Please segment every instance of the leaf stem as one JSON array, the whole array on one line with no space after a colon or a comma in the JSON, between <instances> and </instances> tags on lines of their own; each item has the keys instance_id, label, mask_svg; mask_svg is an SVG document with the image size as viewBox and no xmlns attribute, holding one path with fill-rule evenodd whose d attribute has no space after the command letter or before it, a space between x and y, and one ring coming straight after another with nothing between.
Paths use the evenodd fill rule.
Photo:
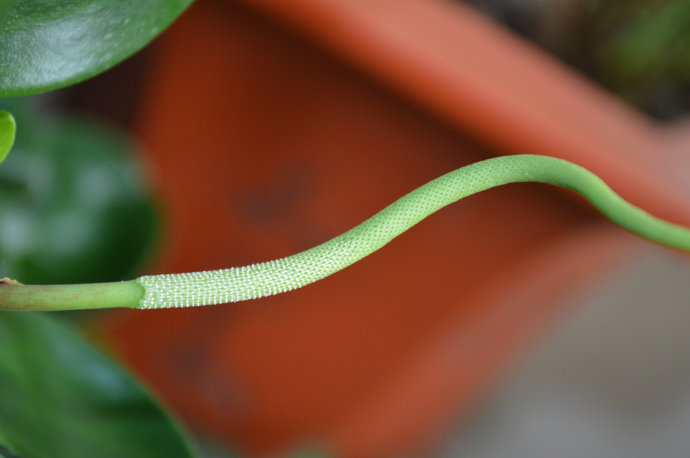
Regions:
<instances>
[{"instance_id":1,"label":"leaf stem","mask_svg":"<svg viewBox=\"0 0 690 458\"><path fill-rule=\"evenodd\" d=\"M22 285L12 284L6 281L0 281L0 310L41 311L99 309L104 308L137 308L144 294L144 288L135 280L121 282L65 285Z\"/></svg>"}]
</instances>

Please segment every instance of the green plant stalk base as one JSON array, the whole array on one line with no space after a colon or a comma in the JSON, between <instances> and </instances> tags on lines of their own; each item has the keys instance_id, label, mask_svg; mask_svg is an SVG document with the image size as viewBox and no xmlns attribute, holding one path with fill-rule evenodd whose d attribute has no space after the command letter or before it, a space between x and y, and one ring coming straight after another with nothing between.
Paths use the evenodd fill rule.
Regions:
<instances>
[{"instance_id":1,"label":"green plant stalk base","mask_svg":"<svg viewBox=\"0 0 690 458\"><path fill-rule=\"evenodd\" d=\"M472 164L442 176L413 191L354 228L316 247L291 256L257 264L213 271L146 276L128 282L65 286L20 286L0 285L0 309L25 310L55 310L122 307L146 309L211 305L259 298L299 288L333 274L381 248L393 239L431 214L460 199L491 188L511 183L526 182L541 182L571 189L585 197L604 215L623 228L657 243L690 252L690 229L661 220L623 200L598 177L580 166L561 159L535 155L515 155L494 158Z\"/></svg>"},{"instance_id":2,"label":"green plant stalk base","mask_svg":"<svg viewBox=\"0 0 690 458\"><path fill-rule=\"evenodd\" d=\"M28 285L12 284L6 280L0 280L0 310L50 311L55 310L80 310L112 308L135 307L143 296L144 291L142 285L135 280L122 282L64 285Z\"/></svg>"}]
</instances>

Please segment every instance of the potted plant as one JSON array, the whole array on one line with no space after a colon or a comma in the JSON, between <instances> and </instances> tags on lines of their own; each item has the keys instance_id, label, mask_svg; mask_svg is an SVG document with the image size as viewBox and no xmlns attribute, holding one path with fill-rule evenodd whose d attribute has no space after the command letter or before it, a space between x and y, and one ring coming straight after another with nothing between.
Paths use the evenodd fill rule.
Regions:
<instances>
[{"instance_id":1,"label":"potted plant","mask_svg":"<svg viewBox=\"0 0 690 458\"><path fill-rule=\"evenodd\" d=\"M544 181L580 189L606 213L617 219L618 223L643 233L647 237L659 239L664 243L685 247L688 233L680 227L659 222L650 216L626 205L605 190L602 183L582 169L561 160L546 157L516 156L511 158L500 158L469 167L421 189L349 233L295 258L234 270L221 270L219 273L180 276L144 276L142 279L107 285L36 287L7 285L0 287L0 300L5 308L28 309L97 308L123 306L123 307L145 308L200 305L248 299L299 287L333 272L381 246L401 232L406 225L416 223L424 214L416 213L416 207L429 205L429 211L450 203L454 198L509 181ZM317 82L306 79L301 71L296 74L274 73L259 70L289 68L290 65L282 65L280 59L262 61L260 55L248 57L253 66L237 67L247 72L235 71L234 86L223 79L220 86L199 85L199 90L175 93L183 105L166 105L175 99L170 95L170 91L175 92L175 82L160 85L151 91L152 98L159 97L162 101L148 109L156 113L147 118L152 125L148 128L160 133L154 135L166 135L173 140L174 148L152 148L154 154L171 154L168 163L183 175L161 174L160 179L166 191L186 199L190 206L185 208L199 208L217 222L223 215L223 199L218 200L220 208L205 208L199 203L207 201L194 197L195 190L180 185L185 173L190 174L205 166L212 178L216 170L219 182L227 183L227 178L219 172L230 165L221 157L228 153L216 143L204 144L205 140L220 132L228 119L222 117L228 100L232 101L243 95L232 91L244 81L250 81L252 77L266 78L260 81L264 88L284 89L292 81L297 83L311 82L312 87L318 88ZM389 337L383 335L384 340L388 340L389 344L386 348L391 351L381 355L382 358L367 359L367 380L359 379L357 384L351 383L341 392L358 400L357 411L348 418L347 412L339 411L334 417L329 412L334 412L333 403L323 401L326 392L321 392L321 398L317 398L310 413L278 432L261 445L261 439L255 444L257 447L265 446L265 451L291 441L299 434L307 433L324 421L333 427L328 431L342 452L372 454L375 451L383 451L390 431L396 432L392 437L403 435L410 424L398 424L396 431L394 428L389 430L373 428L367 423L366 418L391 417L379 424L397 424L402 418L409 418L409 415L396 418L391 415L395 410L390 408L376 409L377 401L371 401L370 406L359 397L371 395L371 381L375 380L375 368L383 360L390 361L389 354L413 354L418 348L434 347L435 343L420 340L426 334L416 321L421 318L428 319L428 325L441 326L444 317L460 318L461 321L472 322L473 309L469 307L459 314L456 313L456 303L448 300L439 300L438 303L448 304L448 307L438 307L435 309L439 313L430 318L428 315L415 315L415 301L405 302L406 308L398 308L401 320L404 316L409 327L388 328L380 327L390 321L390 314L396 307L386 306L378 309L382 312L375 326L370 329L388 329ZM76 14L95 14L102 19L96 22L92 36L77 38L76 41L94 45L77 48L79 52L69 53L74 56L75 68L78 70L66 77L64 73L52 72L51 61L43 73L35 71L35 64L27 65L34 73L57 75L62 79L56 82L55 80L42 80L32 86L26 82L23 92L42 90L70 83L102 70L130 53L163 29L175 14L179 13L187 5L183 2L158 2L150 7L152 10L140 9L137 5L122 9L106 2L104 8L111 8L106 16L89 2L84 2L93 8L76 9ZM245 199L231 202L229 205L234 213L244 217L245 226L233 226L234 233L249 240L261 241L263 231L268 230L262 225L262 218L280 218L280 211L277 210L292 202L283 200L286 194L299 196L301 190L311 182L323 187L322 177L330 170L328 164L313 167L312 174L301 174L304 168L292 169L281 166L283 156L276 153L270 158L276 160L273 166L266 156L257 156L257 165L265 170L268 177L276 177L278 191L273 196L270 193L266 196L259 191L254 194L246 192L247 183L261 182L261 178L255 181L244 172L236 175L240 195L244 189ZM474 112L470 116L461 97L470 94L463 87L440 86L441 92L453 97L438 97L439 92L433 89L438 81L432 80L442 74L433 70L447 70L450 76L458 77L461 82L464 75L458 72L458 67L444 68L442 59L437 62L422 55L406 55L385 62L394 64L391 68L396 87L412 92L426 104L439 107L440 113L453 120L462 120L470 131L477 133L488 132L487 129L497 129L488 122L482 123L477 120L488 119L490 112ZM341 81L340 88L358 96L347 100L356 100L359 103L366 99L371 104L366 106L373 111L382 110L386 112L387 126L424 126L426 133L408 136L412 140L393 144L410 154L405 148L420 146L436 141L439 147L451 149L458 142L454 135L436 126L437 122L430 122L390 97L381 97L370 85L360 81L353 84L352 81L358 79L339 66L323 66L320 62L324 59L318 53L291 54L301 56L298 62L291 61L295 68L319 68L319 79L328 74L334 81ZM357 53L350 41L338 41L338 37L333 35L333 28L326 28L322 24L328 23L315 18L339 17L348 24L361 25L373 24L362 19L361 3L333 3L330 7L325 2L316 10L320 15L314 15L308 6L298 4L289 7L277 1L274 6L266 6L269 9L274 8L273 13L294 23L301 21L311 33L321 33L325 43L364 63L385 76L386 72L382 66L380 56L387 55L385 51L391 51L389 55L398 56L394 51L406 43L404 35L400 41L382 40L370 48L370 52ZM300 44L286 39L281 45L275 45L276 39L285 38L285 32L273 31L270 24L251 15L240 7L210 6L205 11L201 6L195 16L190 21L199 20L198 24L204 24L205 30L215 31L227 41L221 41L227 48L219 49L219 55L229 48L232 52L242 47L232 46L234 42L224 34L246 32L247 36L254 37L254 42L273 49L275 55L299 47ZM524 252L512 251L512 268L526 270L526 265L542 264L554 258L549 256L558 253L559 260L574 256L580 245L570 243L570 251L547 248L541 243L545 234L565 230L565 228L578 222L578 231L570 232L573 241L577 241L579 234L584 234L585 222L591 222L593 214L572 216L572 212L565 211L558 220L552 220L545 229L544 219L540 219L539 224L513 225L511 235L516 238L518 234L531 244L523 246ZM198 261L199 257L187 260L184 266L192 271L197 269L223 268L225 259L241 259L255 255L241 252L225 252L219 246L225 232L222 224L212 225L200 225L198 218L190 217L189 213L181 213L175 216L176 227L203 226L204 231L210 231L202 236L188 237L172 234L173 243L189 242L191 251L211 258L211 261ZM513 152L528 148L527 152L543 152L558 141L565 149L566 159L592 159L598 151L610 142L608 138L601 138L597 144L586 144L557 128L551 131L552 144L529 142L529 135L517 135L522 143L512 143ZM298 241L278 240L278 254L298 247L307 248L315 242L324 242L323 234L336 235L342 226L335 225L333 204L318 202L312 207L300 207L311 218L316 213L323 216L316 217L315 222L320 231L300 240L305 229L297 224L295 233ZM332 336L335 329L351 331L370 322L371 308L363 301L364 306L355 310L358 319L350 321L351 326L341 328L325 327L317 333L318 326L302 328L314 334L316 341L324 342L329 332ZM35 43L18 43L25 48L9 49L6 53L16 61L9 60L3 67L18 70L8 73L4 83L8 88L6 94L18 94L17 89L12 92L12 84L21 79L14 73L31 76L31 72L22 71L20 51L32 48ZM470 13L452 10L459 18L469 17L467 24L474 24L474 29L481 39L473 42L492 43L490 38L496 38L504 47L498 46L492 52L513 51L501 35L496 35ZM299 106L295 115L308 115L305 120L322 120L321 129L319 131L337 135L338 131L331 128L336 117L332 115L333 111L322 111L321 104L311 105L313 111L307 109L308 106ZM257 143L263 138L271 149L278 149L278 143L273 143L274 140L280 140L281 136L270 137L259 131L247 134L239 129L232 132L237 143L232 144L233 149L243 146L256 149ZM301 305L286 308L290 313L296 312L296 318L315 315L301 314L322 306L331 295L310 290L313 297L300 296ZM477 261L489 257L489 252L494 259L504 258L510 244L500 244L500 237L492 237L472 254ZM172 66L166 71L168 74L178 73L187 78L178 80L189 84L190 78L209 75L211 78L224 72L198 70L203 62L197 62L198 65ZM502 220L489 219L490 205L476 206L471 220L477 225L475 232L480 234ZM225 93L226 103L207 105L198 110L205 113L207 117L196 123L186 115L196 100L217 100ZM612 249L611 241L616 238L602 235L601 237L582 236L582 246ZM295 124L286 126L282 131L279 123L284 122L283 116L273 113L275 124L270 126L287 139L295 127L304 125L299 122L299 117L291 118ZM583 272L605 259L594 255L576 260L572 272ZM148 339L151 349L166 339L165 335L170 333L170 325L151 332L149 335L138 337ZM334 320L322 321L321 323L334 323L337 319L344 319L353 312L351 307L347 312L334 301L326 308L331 313ZM193 55L200 45L190 46L191 40L201 29L192 29L193 33L178 32L182 38L179 45ZM620 182L618 171L613 171L622 158L617 158L604 163L602 173ZM239 119L230 118L231 126L250 126L256 119L251 117L251 109L242 113ZM492 144L510 150L507 146L510 134L516 134L515 130L500 130L503 133L492 139ZM352 344L350 335L343 335L341 352L355 351L357 354L361 354L364 347ZM485 294L484 298L476 297L470 302L478 308L484 303L505 304L504 300ZM224 16L222 11L237 8L239 13L226 16L239 19L234 21L233 28L226 28L219 19ZM432 6L421 6L421 3L416 8L428 8L424 13L440 18L446 7L432 4ZM400 298L402 303L411 293L399 283L392 283L381 291L393 291L394 289L402 292ZM482 157L473 145L466 145L464 153L468 163ZM279 108L282 101L287 107L290 102L304 100L303 96L308 92L295 92L297 98L271 99ZM516 202L522 202L521 196L534 196L537 192L522 192L514 196L508 205L505 201L502 209L509 210ZM390 376L406 366L399 362L383 368L379 375ZM527 209L532 215L539 215L542 209L557 207L546 199L542 205L535 205ZM526 263L526 256L538 246L544 257L535 263ZM474 185L455 195L448 195L448 200L439 200L439 190L462 190L467 183ZM349 111L340 112L341 119L348 119L353 123L357 113L362 113L359 105ZM203 158L194 156L195 152L187 149L211 151L218 146L218 155ZM407 352L400 351L400 336L406 336L407 330L417 329L411 339L405 341ZM195 314L204 317L207 323L216 320L220 312L211 310ZM149 318L137 315L137 319L141 325L149 319L159 323L168 319L164 314ZM683 206L673 203L673 199L669 199L671 203L661 210L665 217ZM309 362L316 362L322 368L332 367L343 362L329 359L328 361L309 360ZM520 106L503 105L504 113L509 113L514 117L520 114ZM340 144L348 148L362 145L351 139L338 138ZM480 92L488 100L497 95L491 93L489 84L482 86ZM469 379L476 386L489 372L479 372ZM379 173L387 167L388 158L382 154L377 166ZM181 260L168 260L169 266L173 266L168 271L176 271L183 265ZM532 119L534 126L549 127L550 124L538 116ZM406 386L402 378L394 392L404 393L413 385ZM283 334L286 339L299 343L300 332ZM363 342L380 340L370 339L372 335L382 336L373 332L363 333L359 339ZM363 275L373 278L380 273L383 266L375 266L370 272ZM318 144L319 136L311 134L300 138L308 138L315 141L309 144L311 148ZM368 193L356 194L355 204L364 202ZM36 10L38 19L53 18L42 10ZM302 152L301 159L309 164L314 155ZM647 187L655 192L657 197L667 195L651 184ZM397 186L401 195L404 187L410 180L399 180ZM637 176L637 171L625 168L629 180ZM396 402L394 397L388 399L381 397L381 403L389 405ZM330 164L331 169L336 164L346 168L353 160ZM302 348L315 342L309 338L301 340ZM260 429L252 430L251 420L245 423L253 434L260 434ZM364 18L389 17L377 14L375 10ZM246 106L260 102L253 100L253 96L245 100ZM627 189L634 200L639 194L629 187ZM420 12L413 8L406 12L414 17ZM386 196L388 201L377 203L379 207L398 196ZM245 311L251 329L252 312ZM254 329L261 331L261 322L254 321ZM511 276L507 272L495 278L494 281ZM217 411L206 414L206 418L218 417ZM57 27L59 37L70 35ZM184 320L186 316L192 316L185 312L175 314ZM534 275L529 276L531 285L538 275L536 269ZM151 27L151 17L162 18ZM299 145L300 141L292 143L283 141L281 145ZM9 36L20 35L9 29L5 33ZM430 84L415 83L429 77ZM403 223L399 215L405 215L411 219ZM360 124L363 131L372 126L366 123ZM394 176L386 175L386 181L395 182ZM263 116L271 113L271 110L257 111ZM80 65L93 63L88 69L80 68ZM201 130L191 130L186 128L192 124ZM437 170L431 168L423 172L428 175ZM438 264L429 258L428 263L438 268ZM437 47L438 43L431 41L425 45ZM434 406L443 403L443 397L436 400ZM612 119L617 108L609 108ZM432 268L427 270L432 276L438 276ZM448 259L448 265L453 265L458 260ZM294 198L299 212L300 198ZM550 90L559 92L557 83ZM35 21L44 28L45 21ZM544 232L539 233L536 226L544 228ZM426 26L438 27L435 21ZM209 332L205 327L199 331L206 334ZM241 424L235 424L236 431L242 428ZM498 354L506 349L494 348ZM390 16L392 22L401 16ZM373 137L362 137L365 143ZM212 355L216 348L206 349ZM260 422L262 415L252 417ZM160 113L167 113L171 118L165 118ZM214 15L214 7L222 12ZM6 116L6 126L12 125ZM424 361L419 361L419 367L424 367ZM565 280L553 279L554 284ZM263 379L276 385L275 380ZM319 402L326 406L325 410L321 409ZM222 112L214 117L214 110ZM491 270L491 262L484 267ZM278 342L280 334L273 334ZM226 349L236 348L230 343ZM471 178L482 178L472 183ZM224 92L223 85L231 89ZM346 77L337 76L343 71ZM281 75L277 78L269 78L268 76ZM11 127L6 127L5 132L10 132ZM422 279L418 285L429 281ZM193 379L194 384L198 384L199 379ZM519 221L516 214L512 221ZM291 87L303 87L299 83ZM454 161L450 155L446 161ZM362 32L361 27L352 29ZM392 228L390 221L397 222ZM89 51L87 56L79 53ZM415 74L412 69L421 69ZM422 343L421 347L415 347L415 344ZM433 419L429 419L428 424L433 424ZM351 437L357 436L360 443ZM409 161L407 167L416 162ZM276 328L268 327L272 333ZM158 161L158 164L166 164L164 161ZM339 221L340 225L345 224L346 221ZM343 279L346 284L352 280ZM323 385L330 388L337 385ZM208 393L215 393L206 387ZM456 41L461 40L459 36L454 38ZM14 46L12 39L7 42ZM555 239L554 245L562 238ZM338 427L337 422L346 426ZM404 164L404 156L399 159ZM509 346L512 341L504 341ZM255 29L260 32L252 35ZM263 179L272 185L271 180ZM263 411L265 415L271 408ZM359 95L364 94L368 96L363 98ZM585 91L589 97L595 97ZM232 68L225 70L232 73ZM361 215L360 220L368 215ZM510 291L518 290L515 286ZM372 212L378 208L368 209ZM294 80L286 79L287 75ZM211 135L203 135L204 131ZM433 238L439 237L437 232ZM512 172L519 170L517 175ZM454 232L456 224L452 225ZM199 265L194 265L194 262L199 262ZM475 322L478 325L481 320Z\"/></svg>"}]
</instances>

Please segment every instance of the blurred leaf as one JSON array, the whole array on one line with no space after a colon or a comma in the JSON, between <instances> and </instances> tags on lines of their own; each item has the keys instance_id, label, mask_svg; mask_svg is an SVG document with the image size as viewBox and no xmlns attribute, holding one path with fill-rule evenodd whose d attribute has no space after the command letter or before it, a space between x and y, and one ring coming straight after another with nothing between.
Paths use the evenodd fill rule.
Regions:
<instances>
[{"instance_id":1,"label":"blurred leaf","mask_svg":"<svg viewBox=\"0 0 690 458\"><path fill-rule=\"evenodd\" d=\"M189 446L179 429L165 413L133 379L97 352L66 327L43 315L34 313L2 312L0 316L0 417L0 454L15 455L38 458L121 457L185 457L192 456Z\"/></svg>"},{"instance_id":2,"label":"blurred leaf","mask_svg":"<svg viewBox=\"0 0 690 458\"><path fill-rule=\"evenodd\" d=\"M125 136L92 121L73 117L39 118L27 105L18 100L0 100L0 109L9 108L15 115L18 128L14 151L0 167L0 277L7 276L25 283L65 283L111 281L134 275L155 239L157 224L155 207L131 153L132 145Z\"/></svg>"},{"instance_id":3,"label":"blurred leaf","mask_svg":"<svg viewBox=\"0 0 690 458\"><path fill-rule=\"evenodd\" d=\"M190 4L193 0L78 0L64 1L42 0L0 0L0 97L4 97L41 92L75 83L108 69L140 49L158 35Z\"/></svg>"},{"instance_id":4,"label":"blurred leaf","mask_svg":"<svg viewBox=\"0 0 690 458\"><path fill-rule=\"evenodd\" d=\"M662 2L652 2L644 8L627 13L632 16L608 42L603 42L599 53L601 61L602 75L606 84L635 102L644 102L645 95L655 86L667 84L682 84L690 81L690 3L686 0L675 0Z\"/></svg>"},{"instance_id":5,"label":"blurred leaf","mask_svg":"<svg viewBox=\"0 0 690 458\"><path fill-rule=\"evenodd\" d=\"M14 142L16 127L14 119L10 113L4 111L0 111L0 163L2 163L9 152Z\"/></svg>"},{"instance_id":6,"label":"blurred leaf","mask_svg":"<svg viewBox=\"0 0 690 458\"><path fill-rule=\"evenodd\" d=\"M473 4L521 34L532 40L629 102L662 120L685 116L690 112L690 0L570 0L548 1L484 0L457 0Z\"/></svg>"}]
</instances>

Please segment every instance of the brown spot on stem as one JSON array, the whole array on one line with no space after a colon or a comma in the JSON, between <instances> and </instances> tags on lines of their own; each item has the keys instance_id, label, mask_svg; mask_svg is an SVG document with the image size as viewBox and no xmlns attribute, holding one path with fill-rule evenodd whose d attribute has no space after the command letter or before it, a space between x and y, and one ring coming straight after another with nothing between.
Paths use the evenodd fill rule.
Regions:
<instances>
[{"instance_id":1,"label":"brown spot on stem","mask_svg":"<svg viewBox=\"0 0 690 458\"><path fill-rule=\"evenodd\" d=\"M5 285L19 286L23 285L19 282L15 280L6 277L1 279L0 280L0 285Z\"/></svg>"}]
</instances>

